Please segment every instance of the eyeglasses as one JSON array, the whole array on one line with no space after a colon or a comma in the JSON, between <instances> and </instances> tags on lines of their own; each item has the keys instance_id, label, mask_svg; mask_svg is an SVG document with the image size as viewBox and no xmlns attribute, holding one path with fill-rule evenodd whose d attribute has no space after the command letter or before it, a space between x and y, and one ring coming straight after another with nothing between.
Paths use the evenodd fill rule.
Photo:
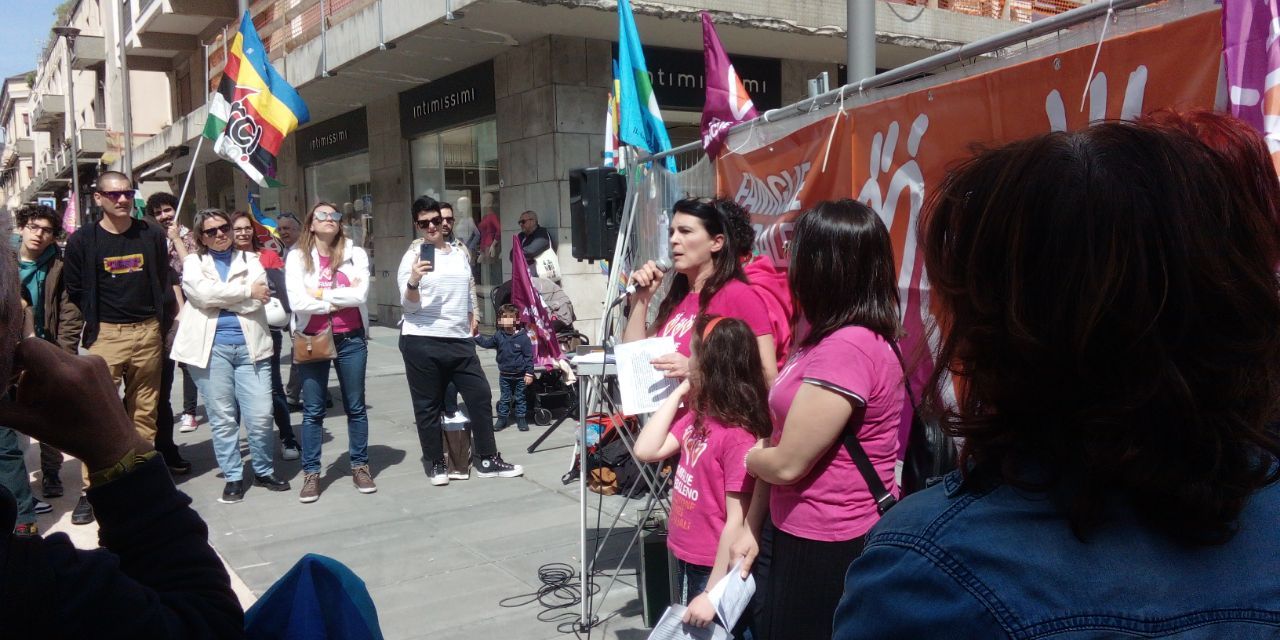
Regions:
<instances>
[{"instance_id":1,"label":"eyeglasses","mask_svg":"<svg viewBox=\"0 0 1280 640\"><path fill-rule=\"evenodd\" d=\"M96 192L105 198L112 200L117 200L124 198L132 200L136 192L133 188L128 190L110 191L99 190Z\"/></svg>"},{"instance_id":2,"label":"eyeglasses","mask_svg":"<svg viewBox=\"0 0 1280 640\"><path fill-rule=\"evenodd\" d=\"M56 230L51 227L47 227L35 224L27 224L24 228L33 233L52 236L56 235Z\"/></svg>"},{"instance_id":3,"label":"eyeglasses","mask_svg":"<svg viewBox=\"0 0 1280 640\"><path fill-rule=\"evenodd\" d=\"M438 216L433 218L416 220L415 225L420 229L426 229L432 225L438 226L445 225L453 225L455 218L453 217L448 217Z\"/></svg>"},{"instance_id":4,"label":"eyeglasses","mask_svg":"<svg viewBox=\"0 0 1280 640\"><path fill-rule=\"evenodd\" d=\"M231 228L229 224L224 224L217 227L202 230L203 235L208 238L213 238L219 235L226 235Z\"/></svg>"},{"instance_id":5,"label":"eyeglasses","mask_svg":"<svg viewBox=\"0 0 1280 640\"><path fill-rule=\"evenodd\" d=\"M524 219L520 219L517 223L524 225L522 224L528 223L535 222L535 220L530 218L526 218Z\"/></svg>"},{"instance_id":6,"label":"eyeglasses","mask_svg":"<svg viewBox=\"0 0 1280 640\"><path fill-rule=\"evenodd\" d=\"M337 222L341 220L343 216L342 212L334 211L316 211L313 215L314 219L318 221L333 221Z\"/></svg>"},{"instance_id":7,"label":"eyeglasses","mask_svg":"<svg viewBox=\"0 0 1280 640\"><path fill-rule=\"evenodd\" d=\"M232 232L236 235L247 235L253 232L253 227L243 227L241 228L233 228Z\"/></svg>"}]
</instances>

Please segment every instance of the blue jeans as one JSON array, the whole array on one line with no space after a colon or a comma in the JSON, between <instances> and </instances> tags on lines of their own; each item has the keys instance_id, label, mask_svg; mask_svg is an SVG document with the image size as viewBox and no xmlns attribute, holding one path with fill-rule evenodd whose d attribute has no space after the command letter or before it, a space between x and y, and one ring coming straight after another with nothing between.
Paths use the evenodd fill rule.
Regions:
<instances>
[{"instance_id":1,"label":"blue jeans","mask_svg":"<svg viewBox=\"0 0 1280 640\"><path fill-rule=\"evenodd\" d=\"M514 416L518 418L525 418L527 414L526 384L523 376L517 377L499 376L500 398L497 405L497 416L504 419L508 416L513 403L515 408Z\"/></svg>"},{"instance_id":2,"label":"blue jeans","mask_svg":"<svg viewBox=\"0 0 1280 640\"><path fill-rule=\"evenodd\" d=\"M245 425L254 475L267 476L273 474L272 417L272 403L269 359L253 362L246 345L216 345L212 347L208 366L203 368L188 364L187 372L194 379L200 394L204 399L215 456L226 481L237 481L243 478L243 461L239 445L240 423Z\"/></svg>"},{"instance_id":3,"label":"blue jeans","mask_svg":"<svg viewBox=\"0 0 1280 640\"><path fill-rule=\"evenodd\" d=\"M35 501L30 488L29 476L26 469L23 453L19 445L17 433L9 428L0 427L0 485L9 490L17 501L17 516L15 525L36 523L36 516L34 511Z\"/></svg>"},{"instance_id":4,"label":"blue jeans","mask_svg":"<svg viewBox=\"0 0 1280 640\"><path fill-rule=\"evenodd\" d=\"M301 381L301 398L303 406L303 420L301 429L302 465L304 473L320 473L322 426L326 414L325 407L326 388L331 363L335 367L347 418L350 466L355 467L367 464L368 421L365 403L365 383L368 349L364 331L359 330L345 334L335 334L334 339L337 356L335 360L296 364Z\"/></svg>"}]
</instances>

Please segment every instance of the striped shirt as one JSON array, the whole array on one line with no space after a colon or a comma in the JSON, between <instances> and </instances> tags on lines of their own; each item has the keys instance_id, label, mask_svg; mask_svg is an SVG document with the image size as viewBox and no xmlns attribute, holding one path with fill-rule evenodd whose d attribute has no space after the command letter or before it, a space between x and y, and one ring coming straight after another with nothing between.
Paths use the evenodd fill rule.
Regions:
<instances>
[{"instance_id":1,"label":"striped shirt","mask_svg":"<svg viewBox=\"0 0 1280 640\"><path fill-rule=\"evenodd\" d=\"M421 279L418 288L420 300L414 303L405 297L412 265L418 260L421 241L414 241L402 258L398 271L397 278L401 294L403 316L401 330L404 335L424 336L444 338L468 338L472 336L469 314L474 311L471 291L472 273L466 252L453 244L446 250L437 249L432 270Z\"/></svg>"}]
</instances>

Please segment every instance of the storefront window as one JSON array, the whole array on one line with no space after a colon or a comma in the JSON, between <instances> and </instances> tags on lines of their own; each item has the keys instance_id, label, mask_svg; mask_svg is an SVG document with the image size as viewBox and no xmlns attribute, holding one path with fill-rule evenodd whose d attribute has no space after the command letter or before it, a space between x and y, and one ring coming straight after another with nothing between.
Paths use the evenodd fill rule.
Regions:
<instances>
[{"instance_id":1,"label":"storefront window","mask_svg":"<svg viewBox=\"0 0 1280 640\"><path fill-rule=\"evenodd\" d=\"M312 165L305 168L306 193L306 209L320 201L333 203L343 214L344 232L353 242L367 251L373 260L373 237L371 225L372 204L371 185L368 153L364 152Z\"/></svg>"},{"instance_id":2,"label":"storefront window","mask_svg":"<svg viewBox=\"0 0 1280 640\"><path fill-rule=\"evenodd\" d=\"M498 160L495 119L487 120L414 138L410 144L414 197L427 196L454 205L455 217L469 216L472 226L460 225L455 227L455 235L473 232L479 235L478 226L483 216L499 214ZM502 282L502 266L503 246L499 237L496 246L480 248L473 268L478 288L487 301L487 291ZM484 322L492 323L492 310L488 304L482 304L481 316ZM416 236L416 231L410 229L409 233Z\"/></svg>"}]
</instances>

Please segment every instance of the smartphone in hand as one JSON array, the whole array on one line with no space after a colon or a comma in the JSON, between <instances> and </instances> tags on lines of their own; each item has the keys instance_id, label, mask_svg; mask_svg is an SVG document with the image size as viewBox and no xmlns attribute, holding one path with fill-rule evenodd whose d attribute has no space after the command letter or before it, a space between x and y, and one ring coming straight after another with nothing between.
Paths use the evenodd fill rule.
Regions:
<instances>
[{"instance_id":1,"label":"smartphone in hand","mask_svg":"<svg viewBox=\"0 0 1280 640\"><path fill-rule=\"evenodd\" d=\"M423 242L420 246L420 261L432 262L432 267L427 271L434 271L435 251L435 245L425 242Z\"/></svg>"}]
</instances>

